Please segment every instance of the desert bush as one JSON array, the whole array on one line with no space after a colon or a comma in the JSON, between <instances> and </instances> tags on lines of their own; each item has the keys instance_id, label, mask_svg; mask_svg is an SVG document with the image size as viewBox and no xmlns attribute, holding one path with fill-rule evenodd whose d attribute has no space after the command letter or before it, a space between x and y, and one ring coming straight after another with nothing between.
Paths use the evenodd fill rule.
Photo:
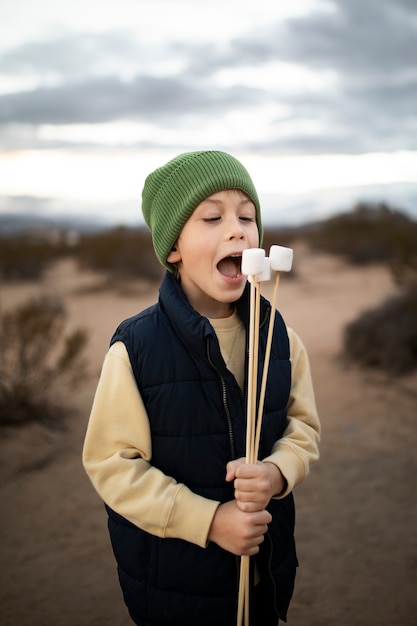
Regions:
<instances>
[{"instance_id":1,"label":"desert bush","mask_svg":"<svg viewBox=\"0 0 417 626\"><path fill-rule=\"evenodd\" d=\"M262 246L265 250L267 256L269 255L269 251L272 245L277 245L292 248L294 245L295 241L301 238L303 234L299 232L298 228L276 228L268 226L264 228ZM297 255L295 255L292 267L291 272L285 274L285 280L297 278Z\"/></svg>"},{"instance_id":2,"label":"desert bush","mask_svg":"<svg viewBox=\"0 0 417 626\"><path fill-rule=\"evenodd\" d=\"M407 233L402 239L398 238L398 244L397 255L390 260L389 265L395 283L405 290L411 290L413 293L417 288L417 234L416 230L410 229L410 233ZM411 238L409 235L411 232Z\"/></svg>"},{"instance_id":3,"label":"desert bush","mask_svg":"<svg viewBox=\"0 0 417 626\"><path fill-rule=\"evenodd\" d=\"M396 374L403 374L417 367L417 223L402 213L392 210L386 204L372 205L362 203L356 206L353 212L333 217L315 228L309 236L310 243L317 249L341 255L355 264L368 264L374 262L381 262L386 264L400 290L398 294L390 298L374 309L366 311L344 329L343 355L349 360L367 367L374 367Z\"/></svg>"},{"instance_id":4,"label":"desert bush","mask_svg":"<svg viewBox=\"0 0 417 626\"><path fill-rule=\"evenodd\" d=\"M87 364L83 355L88 339L86 329L78 328L65 335L66 313L61 302L47 297L29 300L16 308L0 315L0 425L17 425L32 421L41 421L45 423L57 423L67 407L64 402L66 392L70 395L85 379L87 372Z\"/></svg>"},{"instance_id":5,"label":"desert bush","mask_svg":"<svg viewBox=\"0 0 417 626\"><path fill-rule=\"evenodd\" d=\"M130 278L135 277L153 280L161 278L162 268L155 256L150 233L142 229L136 229L125 227L118 227L108 231L82 236L77 252L79 262L81 266L108 273L116 277L125 277Z\"/></svg>"},{"instance_id":6,"label":"desert bush","mask_svg":"<svg viewBox=\"0 0 417 626\"><path fill-rule=\"evenodd\" d=\"M416 248L417 234L417 223L404 214L391 208L383 203L378 204L358 203L351 212L335 216L325 221L311 232L309 240L313 248L341 255L351 262L358 264L365 264L375 262L384 262L395 264L398 259L404 259Z\"/></svg>"},{"instance_id":7,"label":"desert bush","mask_svg":"<svg viewBox=\"0 0 417 626\"><path fill-rule=\"evenodd\" d=\"M272 245L278 245L288 247L292 247L294 241L298 236L298 232L296 229L286 228L274 228L265 226L264 231L262 246L265 249L267 256Z\"/></svg>"},{"instance_id":8,"label":"desert bush","mask_svg":"<svg viewBox=\"0 0 417 626\"><path fill-rule=\"evenodd\" d=\"M0 236L0 279L7 281L16 280L35 280L39 279L50 264L63 256L72 250L66 239L64 234L54 233L34 233L27 232L7 236Z\"/></svg>"},{"instance_id":9,"label":"desert bush","mask_svg":"<svg viewBox=\"0 0 417 626\"><path fill-rule=\"evenodd\" d=\"M366 311L356 320L350 323L345 329L343 351L348 360L363 366L377 368L396 375L404 374L417 368L417 285L406 289L386 301L379 307Z\"/></svg>"}]
</instances>

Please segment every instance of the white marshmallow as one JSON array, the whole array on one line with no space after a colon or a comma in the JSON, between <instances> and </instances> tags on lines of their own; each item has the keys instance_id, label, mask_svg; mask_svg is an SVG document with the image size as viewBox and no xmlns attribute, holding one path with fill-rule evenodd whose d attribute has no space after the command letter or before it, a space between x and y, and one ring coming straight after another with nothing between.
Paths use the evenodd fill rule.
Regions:
<instances>
[{"instance_id":1,"label":"white marshmallow","mask_svg":"<svg viewBox=\"0 0 417 626\"><path fill-rule=\"evenodd\" d=\"M243 251L241 269L242 273L248 276L254 276L261 273L264 268L265 250L260 248L251 248Z\"/></svg>"},{"instance_id":2,"label":"white marshmallow","mask_svg":"<svg viewBox=\"0 0 417 626\"><path fill-rule=\"evenodd\" d=\"M265 282L270 280L271 276L271 269L270 260L268 257L264 257L264 265L262 271L253 276L254 275L249 275L249 280L251 283L254 278L255 283L256 282Z\"/></svg>"},{"instance_id":3,"label":"white marshmallow","mask_svg":"<svg viewBox=\"0 0 417 626\"><path fill-rule=\"evenodd\" d=\"M293 255L293 249L277 245L273 245L270 249L269 259L270 258L271 269L275 271L281 271L288 272L292 269Z\"/></svg>"}]
</instances>

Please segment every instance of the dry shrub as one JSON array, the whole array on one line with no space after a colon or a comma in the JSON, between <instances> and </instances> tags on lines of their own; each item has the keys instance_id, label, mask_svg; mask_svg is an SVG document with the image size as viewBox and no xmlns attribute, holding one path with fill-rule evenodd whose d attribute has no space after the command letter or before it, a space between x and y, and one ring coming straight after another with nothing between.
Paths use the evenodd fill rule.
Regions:
<instances>
[{"instance_id":1,"label":"dry shrub","mask_svg":"<svg viewBox=\"0 0 417 626\"><path fill-rule=\"evenodd\" d=\"M299 233L297 229L289 228L274 228L265 226L264 230L262 246L265 249L267 256L272 245L278 245L288 247L292 247L293 242L297 239Z\"/></svg>"},{"instance_id":2,"label":"dry shrub","mask_svg":"<svg viewBox=\"0 0 417 626\"><path fill-rule=\"evenodd\" d=\"M339 215L328 219L312 231L309 238L310 243L314 248L343 256L352 263L359 264L366 264L376 262L382 262L395 263L416 248L417 234L417 223L402 213L391 208L383 203L378 204L360 203L354 207L352 212Z\"/></svg>"},{"instance_id":3,"label":"dry shrub","mask_svg":"<svg viewBox=\"0 0 417 626\"><path fill-rule=\"evenodd\" d=\"M346 327L344 337L344 354L349 360L366 367L374 367L395 375L405 374L417 368L417 286L405 290L400 294L389 299L377 308L364 312L361 316Z\"/></svg>"},{"instance_id":4,"label":"dry shrub","mask_svg":"<svg viewBox=\"0 0 417 626\"><path fill-rule=\"evenodd\" d=\"M111 230L83 236L78 247L78 257L81 267L87 267L102 272L108 273L117 278L123 277L144 278L151 281L161 278L162 270L161 266L155 257L150 234L147 230L118 227Z\"/></svg>"},{"instance_id":5,"label":"dry shrub","mask_svg":"<svg viewBox=\"0 0 417 626\"><path fill-rule=\"evenodd\" d=\"M392 297L374 309L366 311L346 327L344 337L343 354L349 360L366 367L375 367L397 375L403 374L417 368L417 223L405 215L388 207L384 203L376 205L361 203L356 206L352 212L334 217L313 229L308 238L314 248L343 256L349 261L356 264L385 263L392 274L395 282L401 289L400 294Z\"/></svg>"},{"instance_id":6,"label":"dry shrub","mask_svg":"<svg viewBox=\"0 0 417 626\"><path fill-rule=\"evenodd\" d=\"M299 239L301 234L300 229L288 227L279 228L267 227L264 230L262 246L265 250L267 256L269 255L269 251L272 245L277 245L292 248L294 245L295 241ZM297 278L297 256L295 255L292 267L291 272L285 274L285 280Z\"/></svg>"},{"instance_id":7,"label":"dry shrub","mask_svg":"<svg viewBox=\"0 0 417 626\"><path fill-rule=\"evenodd\" d=\"M39 279L49 264L61 255L61 249L55 244L44 239L27 234L22 234L11 237L0 237L0 278L7 281L14 280L30 280Z\"/></svg>"},{"instance_id":8,"label":"dry shrub","mask_svg":"<svg viewBox=\"0 0 417 626\"><path fill-rule=\"evenodd\" d=\"M78 328L65 335L66 313L61 301L45 298L31 299L10 312L3 313L0 317L0 425L17 425L31 421L40 421L44 423L56 423L67 407L63 403L66 391L70 394L84 382L87 371L87 365L83 355L88 339L86 329Z\"/></svg>"}]
</instances>

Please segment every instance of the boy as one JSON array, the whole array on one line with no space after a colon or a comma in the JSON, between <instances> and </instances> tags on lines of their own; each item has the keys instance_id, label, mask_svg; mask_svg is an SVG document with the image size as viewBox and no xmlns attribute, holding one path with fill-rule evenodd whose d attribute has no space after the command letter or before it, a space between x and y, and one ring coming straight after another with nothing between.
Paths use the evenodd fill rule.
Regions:
<instances>
[{"instance_id":1,"label":"boy","mask_svg":"<svg viewBox=\"0 0 417 626\"><path fill-rule=\"evenodd\" d=\"M106 357L91 413L83 450L84 467L107 508L110 534L126 605L134 622L141 626L236 626L240 555L251 555L251 626L275 626L286 614L292 593L297 562L295 550L293 488L307 476L310 464L318 458L319 427L306 351L295 333L287 329L280 315L276 314L258 464L245 464L246 331L249 317L248 285L239 268L243 250L261 245L262 229L258 196L247 171L232 155L217 151L183 153L149 175L142 191L142 212L151 231L156 256L167 269L157 304L123 322L117 329ZM270 306L262 297L259 364L263 365Z\"/></svg>"}]
</instances>

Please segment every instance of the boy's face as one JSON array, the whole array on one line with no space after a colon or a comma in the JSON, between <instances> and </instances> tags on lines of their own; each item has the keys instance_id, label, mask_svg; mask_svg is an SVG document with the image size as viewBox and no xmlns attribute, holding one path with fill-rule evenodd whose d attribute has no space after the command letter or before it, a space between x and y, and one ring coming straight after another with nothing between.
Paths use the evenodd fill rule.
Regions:
<instances>
[{"instance_id":1,"label":"boy's face","mask_svg":"<svg viewBox=\"0 0 417 626\"><path fill-rule=\"evenodd\" d=\"M171 263L176 263L182 287L192 306L202 315L213 318L229 316L232 309L231 304L242 296L247 277L241 273L241 259L243 250L259 246L259 238L254 205L245 194L237 190L226 190L214 194L198 205L184 226L174 247L166 259Z\"/></svg>"}]
</instances>

